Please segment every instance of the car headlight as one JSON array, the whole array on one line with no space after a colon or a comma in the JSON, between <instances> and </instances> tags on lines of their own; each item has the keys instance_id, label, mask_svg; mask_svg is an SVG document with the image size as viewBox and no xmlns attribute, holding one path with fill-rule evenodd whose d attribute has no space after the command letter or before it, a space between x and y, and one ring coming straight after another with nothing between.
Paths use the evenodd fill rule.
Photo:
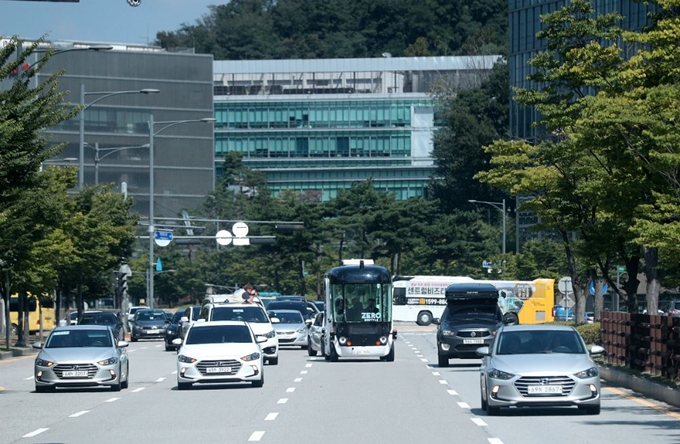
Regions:
<instances>
[{"instance_id":1,"label":"car headlight","mask_svg":"<svg viewBox=\"0 0 680 444\"><path fill-rule=\"evenodd\" d=\"M445 336L455 336L456 334L456 332L451 330L442 330L442 335Z\"/></svg>"},{"instance_id":2,"label":"car headlight","mask_svg":"<svg viewBox=\"0 0 680 444\"><path fill-rule=\"evenodd\" d=\"M182 355L178 355L178 360L179 362L188 363L193 363L197 361L197 359Z\"/></svg>"},{"instance_id":3,"label":"car headlight","mask_svg":"<svg viewBox=\"0 0 680 444\"><path fill-rule=\"evenodd\" d=\"M52 367L54 364L54 362L42 359L36 359L35 363L36 363L37 366L46 367Z\"/></svg>"},{"instance_id":4,"label":"car headlight","mask_svg":"<svg viewBox=\"0 0 680 444\"><path fill-rule=\"evenodd\" d=\"M297 329L297 333L305 333L307 330L307 328L305 327L301 327Z\"/></svg>"},{"instance_id":5,"label":"car headlight","mask_svg":"<svg viewBox=\"0 0 680 444\"><path fill-rule=\"evenodd\" d=\"M574 374L577 378L584 379L589 378L596 377L599 375L599 371L597 367L591 367L591 368L579 372Z\"/></svg>"},{"instance_id":6,"label":"car headlight","mask_svg":"<svg viewBox=\"0 0 680 444\"><path fill-rule=\"evenodd\" d=\"M260 357L260 353L256 352L246 356L241 357L240 359L244 361L251 361L258 360Z\"/></svg>"},{"instance_id":7,"label":"car headlight","mask_svg":"<svg viewBox=\"0 0 680 444\"><path fill-rule=\"evenodd\" d=\"M118 358L116 357L110 357L110 358L103 360L97 362L98 365L104 366L116 364L118 362Z\"/></svg>"},{"instance_id":8,"label":"car headlight","mask_svg":"<svg viewBox=\"0 0 680 444\"><path fill-rule=\"evenodd\" d=\"M493 368L489 368L487 372L487 375L491 378L496 379L507 380L511 379L515 375Z\"/></svg>"},{"instance_id":9,"label":"car headlight","mask_svg":"<svg viewBox=\"0 0 680 444\"><path fill-rule=\"evenodd\" d=\"M264 337L269 339L271 338L274 338L276 335L274 330L271 331L261 336L265 336Z\"/></svg>"}]
</instances>

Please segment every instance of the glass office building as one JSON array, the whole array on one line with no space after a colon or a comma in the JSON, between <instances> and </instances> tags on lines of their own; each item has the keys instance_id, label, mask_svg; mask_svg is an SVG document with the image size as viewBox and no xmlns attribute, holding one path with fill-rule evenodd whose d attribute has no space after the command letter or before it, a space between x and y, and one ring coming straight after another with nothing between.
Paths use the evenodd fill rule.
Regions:
<instances>
[{"instance_id":1,"label":"glass office building","mask_svg":"<svg viewBox=\"0 0 680 444\"><path fill-rule=\"evenodd\" d=\"M169 52L157 47L143 45L109 44L114 49L103 51L71 50L91 46L92 42L51 42L45 45L55 46L58 52L46 63L33 81L37 84L56 71L64 69L65 73L59 80L58 89L69 92L65 99L68 104L77 105L81 103L81 87L84 92L84 178L84 185L111 183L134 199L136 212L146 217L149 211L150 173L154 173L154 216L177 217L183 209L193 210L204 201L206 195L214 190L214 135L212 123L168 123L179 121L213 118L212 55ZM80 165L80 116L48 129L49 144L66 143L60 155L46 164ZM149 120L152 115L154 120L154 158L153 169L149 162ZM31 54L28 64L36 62L43 54ZM144 89L159 90L154 94L139 94ZM3 81L6 88L14 80L10 78Z\"/></svg>"},{"instance_id":2,"label":"glass office building","mask_svg":"<svg viewBox=\"0 0 680 444\"><path fill-rule=\"evenodd\" d=\"M528 62L540 51L545 50L545 42L536 39L536 33L544 27L539 16L562 9L569 0L509 0L509 32L510 36L509 57L510 86L529 89L538 87L526 78L534 71ZM650 22L648 15L656 6L630 0L592 0L597 15L616 12L623 16L619 26L627 30L638 30ZM511 100L510 107L510 135L514 138L536 141L543 139L542 129L532 125L540 118L535 109L523 107ZM540 222L532 212L518 212L516 221L518 248L520 244L529 239L545 237L552 237L551 233L530 231L529 228ZM624 54L632 53L633 49L620 42ZM520 196L517 202L518 207L521 200Z\"/></svg>"},{"instance_id":3,"label":"glass office building","mask_svg":"<svg viewBox=\"0 0 680 444\"><path fill-rule=\"evenodd\" d=\"M309 198L325 201L336 197L338 190L349 188L351 184L371 178L376 188L393 194L400 200L423 195L435 168L431 157L433 132L436 128L434 89L443 83L453 88L477 87L489 73L498 56L457 57L240 61L218 61L214 62L215 128L215 158L217 175L221 173L224 154L234 151L242 153L245 166L262 171L274 195L288 189L304 194Z\"/></svg>"}]
</instances>

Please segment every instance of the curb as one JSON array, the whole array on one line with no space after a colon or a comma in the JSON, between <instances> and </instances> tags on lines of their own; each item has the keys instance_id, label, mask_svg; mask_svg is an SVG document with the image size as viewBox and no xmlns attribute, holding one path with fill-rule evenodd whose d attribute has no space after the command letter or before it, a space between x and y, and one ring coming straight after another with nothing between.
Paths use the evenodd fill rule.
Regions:
<instances>
[{"instance_id":1,"label":"curb","mask_svg":"<svg viewBox=\"0 0 680 444\"><path fill-rule=\"evenodd\" d=\"M29 356L37 354L39 351L35 349L31 348L15 348L9 351L0 351L0 360L10 359L14 357Z\"/></svg>"},{"instance_id":2,"label":"curb","mask_svg":"<svg viewBox=\"0 0 680 444\"><path fill-rule=\"evenodd\" d=\"M627 388L643 395L649 398L664 402L675 407L680 407L680 390L675 389L620 371L607 367L599 367L601 378L605 380L608 384Z\"/></svg>"}]
</instances>

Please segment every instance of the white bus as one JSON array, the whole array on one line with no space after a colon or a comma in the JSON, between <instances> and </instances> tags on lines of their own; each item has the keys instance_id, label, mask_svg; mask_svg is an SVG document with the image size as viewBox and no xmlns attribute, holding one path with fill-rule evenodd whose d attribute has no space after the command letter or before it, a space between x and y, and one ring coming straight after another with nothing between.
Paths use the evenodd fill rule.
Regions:
<instances>
[{"instance_id":1,"label":"white bus","mask_svg":"<svg viewBox=\"0 0 680 444\"><path fill-rule=\"evenodd\" d=\"M396 276L393 280L393 321L412 322L425 326L431 324L433 318L440 318L446 306L445 290L450 285L454 283L475 282L472 278L465 276L424 276Z\"/></svg>"}]
</instances>

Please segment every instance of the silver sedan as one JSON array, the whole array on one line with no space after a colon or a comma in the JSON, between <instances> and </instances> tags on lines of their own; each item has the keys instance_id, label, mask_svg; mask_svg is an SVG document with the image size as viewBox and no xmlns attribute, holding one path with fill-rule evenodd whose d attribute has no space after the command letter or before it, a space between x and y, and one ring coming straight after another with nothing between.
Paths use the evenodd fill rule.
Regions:
<instances>
[{"instance_id":1,"label":"silver sedan","mask_svg":"<svg viewBox=\"0 0 680 444\"><path fill-rule=\"evenodd\" d=\"M580 335L573 327L549 325L514 325L502 327L498 332L495 340L490 347L482 347L477 350L478 355L482 356L482 364L480 368L481 408L490 415L498 415L502 407L527 407L576 406L587 413L596 415L600 413L601 389L598 367L590 356L605 352L601 346L595 346L589 351Z\"/></svg>"},{"instance_id":2,"label":"silver sedan","mask_svg":"<svg viewBox=\"0 0 680 444\"><path fill-rule=\"evenodd\" d=\"M34 375L36 392L43 392L60 387L110 387L114 392L128 387L129 365L126 349L128 342L116 340L110 327L102 325L73 325L71 326L61 326L54 329L44 344L36 343L32 346L40 351L35 360Z\"/></svg>"}]
</instances>

